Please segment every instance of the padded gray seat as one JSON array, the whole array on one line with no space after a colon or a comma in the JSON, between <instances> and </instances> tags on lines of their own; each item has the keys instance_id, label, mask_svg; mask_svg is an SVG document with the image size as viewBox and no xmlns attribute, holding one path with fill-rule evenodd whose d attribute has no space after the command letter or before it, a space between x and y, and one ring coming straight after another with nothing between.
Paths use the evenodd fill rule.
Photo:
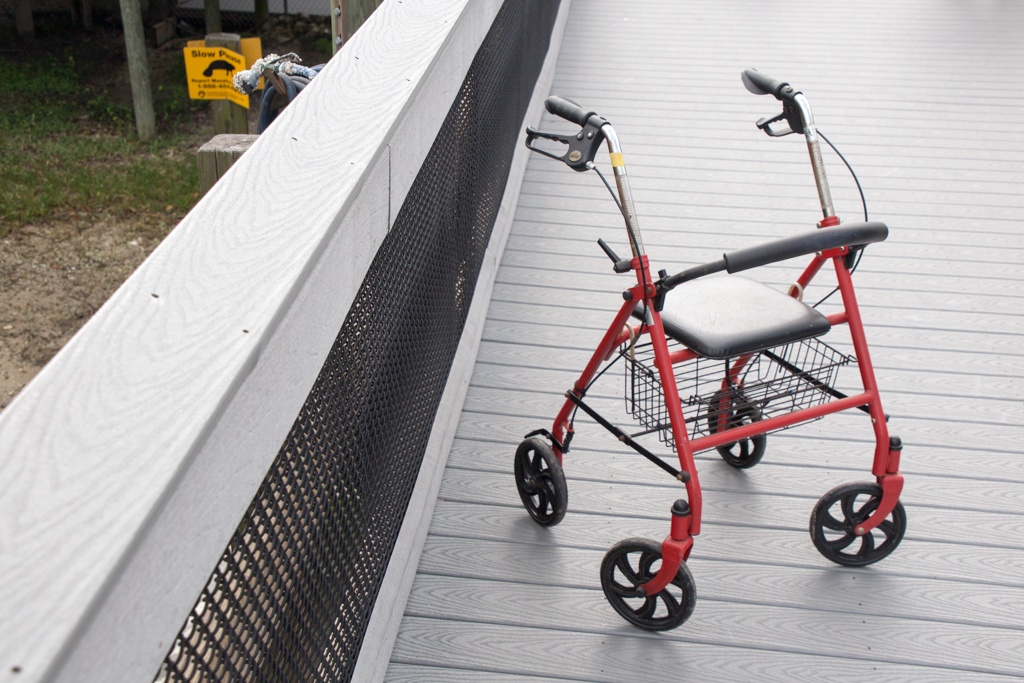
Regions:
<instances>
[{"instance_id":1,"label":"padded gray seat","mask_svg":"<svg viewBox=\"0 0 1024 683\"><path fill-rule=\"evenodd\" d=\"M693 350L709 358L722 359L822 335L831 329L828 319L816 310L779 291L757 282L736 276L701 278L682 284L669 292L661 315L666 334ZM641 309L635 312L639 318Z\"/></svg>"}]
</instances>

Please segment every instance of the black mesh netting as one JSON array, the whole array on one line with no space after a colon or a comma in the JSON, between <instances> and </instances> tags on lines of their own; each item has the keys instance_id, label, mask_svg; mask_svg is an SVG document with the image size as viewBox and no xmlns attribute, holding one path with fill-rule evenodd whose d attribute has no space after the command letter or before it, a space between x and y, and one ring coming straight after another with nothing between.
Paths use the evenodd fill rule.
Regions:
<instances>
[{"instance_id":1,"label":"black mesh netting","mask_svg":"<svg viewBox=\"0 0 1024 683\"><path fill-rule=\"evenodd\" d=\"M521 123L547 49L558 3L547 0L506 0L482 44L390 232L381 246L315 383L265 479L173 645L156 679L160 681L337 681L350 679L372 608L407 507L472 298L478 272L505 187L513 151L519 142Z\"/></svg>"}]
</instances>

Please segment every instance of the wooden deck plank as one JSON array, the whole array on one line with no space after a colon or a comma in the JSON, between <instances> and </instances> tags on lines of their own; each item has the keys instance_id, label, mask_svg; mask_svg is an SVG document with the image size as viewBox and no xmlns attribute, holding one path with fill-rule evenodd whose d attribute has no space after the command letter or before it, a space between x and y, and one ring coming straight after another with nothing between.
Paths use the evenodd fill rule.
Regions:
<instances>
[{"instance_id":1,"label":"wooden deck plank","mask_svg":"<svg viewBox=\"0 0 1024 683\"><path fill-rule=\"evenodd\" d=\"M854 627L822 610L761 604L753 618L745 607L751 592L774 599L780 589L775 574L767 574L768 585L741 570L730 572L710 563L694 569L696 579L709 587L701 596L712 607L693 617L692 628L664 633L663 642L691 645L708 644L736 648L871 661L882 660L912 665L926 664L937 669L980 671L992 674L1013 675L1019 673L1016 630L952 623L949 617L939 621L879 616L860 612ZM420 576L407 612L412 615L508 624L515 626L602 633L614 636L624 630L607 612L600 589L573 585L598 573L602 553L591 551L564 551L554 555L537 546L521 546L517 564L505 564L501 549L479 541L463 548L451 543L442 550L448 562L427 558L429 568ZM502 562L504 572L512 583L466 577L475 569L484 570L497 561ZM831 582L818 582L821 599L830 602L829 595L853 584L847 576ZM735 580L741 602L719 596L716 584ZM510 600L509 592L522 592L519 586L528 587L534 597L531 601ZM545 576L547 585L531 584L530 577ZM432 568L446 575L439 577L428 574ZM861 592L872 591L870 584L856 588ZM950 604L950 613L957 614L957 606ZM966 606L968 612L977 611L977 606ZM902 594L888 596L899 600Z\"/></svg>"},{"instance_id":2,"label":"wooden deck plank","mask_svg":"<svg viewBox=\"0 0 1024 683\"><path fill-rule=\"evenodd\" d=\"M666 646L668 641L640 636L621 630L614 633L590 632L573 632L571 639L565 630L515 626L408 616L396 643L392 661L402 663L444 662L494 673L522 674L549 665L540 663L558 662L558 668L567 672L570 680L616 683L627 681L661 683L668 674L679 680L709 680L744 683L755 680L818 681L829 679L868 683L884 680L926 683L996 680L992 674L890 663L878 660L856 660L817 656L797 657L791 652L726 647L689 641L684 647Z\"/></svg>"},{"instance_id":3,"label":"wooden deck plank","mask_svg":"<svg viewBox=\"0 0 1024 683\"><path fill-rule=\"evenodd\" d=\"M1003 498L1019 499L1024 466L1016 452L1006 449L985 449L975 443L969 446L959 443L922 443L907 441L901 470L908 474L949 477L946 504L953 500L959 505L981 506L999 511L995 502ZM850 422L851 429L838 434L826 431L826 420L769 435L769 450L763 466L775 463L786 466L852 473L863 478L874 447L863 427ZM462 437L467 441L482 444L504 443L507 447L496 458L510 458L509 439L516 443L526 433L544 423L543 418L503 415L496 413L468 414ZM579 438L573 444L573 452L599 455L603 459L613 457L617 450L608 451L613 442L588 420L580 419ZM651 451L670 462L675 462L675 455L657 444L653 437L648 437ZM539 401L534 406L534 412L542 415L551 413L560 405L559 401ZM701 458L720 466L714 451L707 456L697 455L697 467L704 467ZM630 463L639 463L632 451L623 451L623 457ZM926 485L925 480L907 482L908 489ZM968 499L968 489L973 489L976 496ZM984 493L984 483L990 484L990 492ZM629 430L629 423L621 422L623 428ZM757 478L752 472L744 477ZM783 476L797 476L791 472Z\"/></svg>"},{"instance_id":4,"label":"wooden deck plank","mask_svg":"<svg viewBox=\"0 0 1024 683\"><path fill-rule=\"evenodd\" d=\"M447 539L485 540L538 544L553 550L553 537L557 537L558 546L604 550L625 537L652 537L652 529L665 522L663 515L654 520L640 516L580 514L572 509L555 531L532 524L518 504L478 503L445 498L440 500L432 524L431 534ZM969 547L951 543L909 539L896 553L871 568L869 575L883 577L894 586L904 585L902 580L947 582L952 587L965 586L968 596L978 586L1006 587L1012 589L1024 587L1024 555L1013 549ZM700 557L691 560L733 562L770 567L819 571L863 573L828 563L810 546L806 529L768 529L758 525L734 525L716 521L708 523L700 538ZM985 613L974 615L978 623L987 624ZM858 593L849 593L843 600L858 597Z\"/></svg>"},{"instance_id":5,"label":"wooden deck plank","mask_svg":"<svg viewBox=\"0 0 1024 683\"><path fill-rule=\"evenodd\" d=\"M1024 464L1016 456L1019 452L1013 445L1013 437L1021 427L988 419L969 419L962 417L955 423L964 429L957 434L936 423L950 422L947 414L939 413L914 416L910 411L914 404L911 400L887 393L886 407L889 413L891 433L903 436L907 465L922 461L930 462L941 453L953 454L950 462L934 461L939 472L970 478L974 473L974 462L986 457L993 461L989 466L981 465L986 477L1011 481L1024 470ZM505 417L506 427L500 427L492 438L515 438L517 428L522 428L521 434L551 423L553 413L563 404L562 392L572 386L572 375L567 372L561 374L567 380L551 385L561 390L544 395L524 392L511 385L523 370L502 374L509 380L504 387L473 387L466 408L465 433L484 439L491 419ZM834 442L843 454L849 450L844 444L853 443L867 458L873 451L873 437L865 415L858 412L848 412L779 432L773 439L793 440L793 445L786 448L799 449L800 442L819 443L824 451ZM629 417L621 395L611 395L608 389L596 388L589 396L588 404L629 433L641 431L641 427ZM604 432L589 419L580 416L577 436L586 439ZM980 413L985 418L1014 410L1011 402L1003 402L997 410ZM923 398L915 396L918 404L928 407ZM537 370L531 374L542 376L550 372Z\"/></svg>"},{"instance_id":6,"label":"wooden deck plank","mask_svg":"<svg viewBox=\"0 0 1024 683\"><path fill-rule=\"evenodd\" d=\"M883 305L896 310L941 309L943 299L966 295L973 304L973 309L1005 315L1020 315L1020 305L1024 300L1024 285L1011 267L996 265L986 272L986 259L915 258L876 250L865 253L854 276L858 291L864 291L865 306ZM518 239L508 251L498 282L516 285L535 286L552 282L562 289L601 292L615 296L634 283L624 277L612 277L610 261L602 254L596 254L598 233L593 240L552 240L551 246L559 250L545 253ZM724 253L765 243L765 239L731 239L728 244L668 248L655 265L671 272L719 260ZM744 272L743 276L781 287L793 281L810 259L797 259ZM834 272L830 268L811 284L813 288L827 290L834 286ZM522 294L529 300L549 305L561 304L561 297L539 297L527 288ZM584 267L599 273L596 279L574 277L573 273L585 272ZM604 237L605 241L621 254L625 249L625 243ZM951 244L944 248L953 253L960 249L959 245ZM918 295L925 295L920 306L916 306ZM994 244L992 251L1001 251L1000 247ZM988 310L978 304L989 303ZM804 297L811 304L810 294Z\"/></svg>"},{"instance_id":7,"label":"wooden deck plank","mask_svg":"<svg viewBox=\"0 0 1024 683\"><path fill-rule=\"evenodd\" d=\"M1010 335L997 335L967 330L942 330L940 335L933 329L916 330L897 326L889 327L875 324L867 331L874 348L880 349L892 346L928 351L955 351L965 355L980 354L994 354L998 356L1015 356L1021 353L1019 338ZM596 345L601 335L601 328L578 325L573 328L577 331L567 340L564 323L557 326L553 323L533 322L493 317L488 319L484 332L484 339L491 341L521 342L527 340L541 346L558 347L570 344L582 349L591 344ZM495 317L509 311L509 305L501 302L492 302Z\"/></svg>"},{"instance_id":8,"label":"wooden deck plank","mask_svg":"<svg viewBox=\"0 0 1024 683\"><path fill-rule=\"evenodd\" d=\"M710 608L694 615L691 628L668 632L661 638L672 643L710 643L732 647L856 659L871 659L1007 675L1019 674L1017 619L1007 627L981 626L960 621L960 615L976 615L1001 597L994 589L980 603L961 602L952 585L939 592L884 590L884 582L865 581L852 576L809 571L788 576L779 571L756 571L756 567L697 561L690 567ZM625 630L606 609L601 591L592 579L598 575L603 551L560 548L558 554L538 545L522 545L510 563L501 543L445 541L428 547L407 612L413 615L582 632L593 631L612 635ZM945 611L913 618L880 615L861 607L866 600L897 610L908 600L929 601L949 597ZM855 620L835 619L817 606L828 603L839 614L860 616ZM835 600L832 596L852 591L862 599ZM528 590L533 596L528 602L512 597ZM808 600L809 607L799 607L800 596ZM757 603L756 616L745 607ZM543 583L533 582L534 577L544 577ZM500 563L498 572L490 567Z\"/></svg>"},{"instance_id":9,"label":"wooden deck plank","mask_svg":"<svg viewBox=\"0 0 1024 683\"><path fill-rule=\"evenodd\" d=\"M972 355L967 352L910 349L876 344L872 348L877 380L888 398L890 390L910 394L942 394L952 397L968 397L977 405L992 405L1002 412L1004 402L1015 406L1024 395L1024 356ZM573 369L587 358L587 348L538 347L511 340L489 340L481 346L479 361L498 368L481 368L480 385L489 381L483 374L504 373L506 377L498 387L524 387L522 368L559 369L574 374ZM940 374L934 371L935 367L956 368ZM543 388L537 381L530 384L543 392Z\"/></svg>"},{"instance_id":10,"label":"wooden deck plank","mask_svg":"<svg viewBox=\"0 0 1024 683\"><path fill-rule=\"evenodd\" d=\"M1014 427L1024 426L1024 416L1019 409L1020 397L979 396L971 393L981 387L969 377L947 379L948 391L942 391L941 383L930 392L912 384L915 374L895 371L889 375L876 371L876 377L892 377L892 380L879 380L885 392L884 404L896 427L900 419L947 420L949 415L956 414L964 423ZM484 400L498 402L488 412L500 412L517 406L500 404L510 399L502 392L521 392L518 405L543 407L561 403L561 394L574 383L577 375L570 366L552 367L522 365L506 370L503 364L481 366L473 385L493 392ZM625 368L620 366L592 386L587 395L593 397L610 397L622 405ZM857 371L851 366L840 370L838 386L851 390L857 386ZM529 384L524 383L522 376L523 367L535 367ZM679 386L679 392L686 398L693 394L693 386ZM485 410L485 403L475 405L474 410ZM583 353L572 360L587 359ZM853 415L855 425L859 416ZM521 413L509 412L513 416Z\"/></svg>"},{"instance_id":11,"label":"wooden deck plank","mask_svg":"<svg viewBox=\"0 0 1024 683\"><path fill-rule=\"evenodd\" d=\"M969 476L976 460L979 468L988 471L999 470L1000 460L1013 462L1002 469L1003 475L990 482L992 486L1007 490L998 495L1017 499L1020 495L1020 482L1011 480L1022 469L1016 461L1017 453L1007 448L986 448L985 444L966 446L955 442L945 443L933 433L931 442L923 429L914 425L901 425L899 435L906 440L906 459L916 463L916 470L926 470L929 459L946 454L946 465L936 464L938 471L949 476ZM829 463L856 463L861 467L859 479L871 479L869 472L873 443L869 440L870 432L865 426L855 430L837 430L826 426L838 419L834 417L781 435L769 436L775 450L775 441L803 439L804 445L784 446L795 453L802 452ZM517 445L524 435L549 423L541 418L510 418L506 415L467 412L457 434L466 439L491 440L505 439L507 443ZM575 447L601 448L612 444L590 422L582 420ZM655 438L648 437L650 449L660 452ZM832 443L842 443L834 455L828 450ZM820 497L831 485L820 487L815 495ZM960 500L962 492L947 503L951 506ZM561 403L550 404L553 413ZM826 453L814 451L815 444ZM805 436L809 431L813 436Z\"/></svg>"},{"instance_id":12,"label":"wooden deck plank","mask_svg":"<svg viewBox=\"0 0 1024 683\"><path fill-rule=\"evenodd\" d=\"M832 481L823 476L819 486L799 497L762 491L704 491L704 515L708 522L738 525L762 524L771 529L805 530L810 513L818 497L834 485L845 483L849 476ZM952 515L947 507L933 508L918 506L913 509L913 523L908 523L907 538L985 548L994 547L1024 550L1024 517L1018 514L961 510ZM574 479L570 497L572 509L584 514L609 514L640 515L661 521L652 525L649 535L661 539L667 533L672 502L684 494L681 486L674 490L622 482L597 481ZM442 484L440 496L450 499L482 503L497 501L507 504L520 504L510 477L497 477L493 474L451 469Z\"/></svg>"},{"instance_id":13,"label":"wooden deck plank","mask_svg":"<svg viewBox=\"0 0 1024 683\"><path fill-rule=\"evenodd\" d=\"M812 99L817 122L853 164L867 195L870 216L891 226L889 240L869 248L855 278L890 430L903 438L907 537L894 554L865 570L833 566L813 549L807 530L809 512L823 491L846 481L868 480L873 443L864 415L846 413L770 436L766 459L753 470L734 470L712 451L696 455L704 496L704 527L689 563L700 597L692 619L671 633L648 634L620 622L601 594L597 571L606 548L626 537L662 538L668 530L668 508L683 488L582 417L566 464L570 512L557 528L538 528L523 511L511 475L512 455L526 431L548 426L631 280L612 273L597 238L626 253L621 221L599 180L539 157L531 159L489 310L483 340L388 680L477 680L534 676L563 680L844 680L997 681L1024 678L1024 460L1018 457L1024 393L1024 303L1022 170L1024 98L1019 72L1024 5L939 2L782 4L769 13L751 0L724 5L590 0L573 4L553 88L612 120L622 141L644 238L654 266L676 270L719 258L721 253L812 228L820 216L801 139L769 140L752 125L778 103L749 95L739 83L739 71L750 66L793 81ZM838 212L848 223L862 216L858 191L835 155L824 152ZM617 423L631 424L622 407L622 369L615 368L587 397ZM798 259L744 275L784 288L804 265ZM823 341L849 353L846 331L834 330ZM825 275L806 298L825 295L835 278ZM570 125L549 117L544 128L566 132Z\"/></svg>"},{"instance_id":14,"label":"wooden deck plank","mask_svg":"<svg viewBox=\"0 0 1024 683\"><path fill-rule=\"evenodd\" d=\"M941 296L930 298L922 295L924 302L919 308L912 305L919 298L900 293L902 306L885 305L883 297L868 292L861 307L865 323L873 329L895 327L911 330L929 331L940 330L956 331L965 330L987 339L1001 336L1018 337L1024 333L1024 313L1012 311L976 310L976 304L963 306L974 310L951 310L941 305ZM524 296L518 299L510 297L492 299L496 319L506 315L509 320L557 324L560 317L569 314L574 320L581 317L597 328L601 328L609 316L609 308L621 303L617 296L628 282L623 282L619 292L561 292L555 302L545 301L539 297ZM830 291L830 286L807 291L823 295ZM843 336L838 326L834 333L823 338L828 340L835 336ZM1024 298L1019 303L1024 309ZM813 298L808 292L807 299Z\"/></svg>"},{"instance_id":15,"label":"wooden deck plank","mask_svg":"<svg viewBox=\"0 0 1024 683\"><path fill-rule=\"evenodd\" d=\"M741 196L751 202L777 205L806 198L806 190L781 181L776 175L780 165L796 175L807 171L805 160L799 156L793 156L785 162L767 159L753 162L739 174L727 160L707 158L708 150L689 145L674 151L656 145L650 145L650 152L643 155L644 163L630 165L630 177L639 193L649 197L661 192L660 203L677 203L686 198L696 198L702 195ZM921 164L921 168L884 183L876 180L866 189L869 209L874 201L884 201L887 205L907 201L909 192L932 197L940 204L954 206L957 200L969 195L972 203L1020 206L1021 198L1012 196L1011 183L1022 171L1012 168L1005 172L985 165L973 172L968 167L965 181L955 181L938 173L934 164ZM570 181L563 177L556 161L534 165L531 178L522 188L524 195L546 195L545 183L559 185L572 196L594 194L588 187L594 180L586 176ZM848 204L851 211L860 208L861 202L848 172L829 175L836 186L836 199ZM862 149L850 154L855 170L864 169L873 173L884 172L885 166L876 166L878 157ZM734 156L757 154L761 145L772 143L760 139L760 134L751 129L757 136L750 146L729 153ZM646 151L631 137L631 158ZM723 127L718 133L728 135L737 132ZM687 163L692 156L694 164Z\"/></svg>"},{"instance_id":16,"label":"wooden deck plank","mask_svg":"<svg viewBox=\"0 0 1024 683\"><path fill-rule=\"evenodd\" d=\"M808 443L769 437L769 449L755 475L736 471L720 460L714 451L697 458L703 490L742 495L752 493L796 497L818 497L830 484L867 479L870 451L866 444L843 444L839 448L831 442ZM1000 515L1024 515L1024 487L1013 485L994 490L992 478L968 478L957 476L957 471L920 473L914 470L925 470L934 453L928 452L902 472L913 480L908 483L901 499L913 518L916 507L929 507L941 512L948 509L950 501L962 501L960 509ZM667 500L681 493L672 479L634 454L609 448L614 444L590 443L585 447L574 448L566 458L566 474L570 479L648 487L651 496L660 496ZM513 449L503 448L501 443L461 438L453 446L450 461L452 467L502 479L510 477ZM653 451L663 455L668 462L675 463L669 452L655 447ZM984 468L984 464L971 462L971 471Z\"/></svg>"},{"instance_id":17,"label":"wooden deck plank","mask_svg":"<svg viewBox=\"0 0 1024 683\"><path fill-rule=\"evenodd\" d=\"M387 670L387 680L391 683L565 683L569 681L581 681L584 679L563 677L555 678L540 677L533 675L519 675L503 672L481 671L481 662L479 658L472 668L460 669L443 666L392 663Z\"/></svg>"},{"instance_id":18,"label":"wooden deck plank","mask_svg":"<svg viewBox=\"0 0 1024 683\"><path fill-rule=\"evenodd\" d=\"M1012 269L994 266L995 271L1002 271L1003 278L984 270L984 262L973 263L966 276L951 275L943 266L924 261L913 263L906 260L893 260L894 268L909 268L924 264L922 269L902 275L892 271L883 271L876 267L880 260L872 254L873 263L858 271L854 276L867 306L890 302L893 310L914 312L918 294L957 297L977 292L979 296L972 309L987 312L986 308L1004 316L1018 316L1024 298L1018 293L1021 283L1013 277ZM512 249L506 253L506 261L498 275L499 283L546 285L570 291L574 290L603 292L614 297L633 284L627 279L613 277L608 259L589 255L572 255L571 250L551 255ZM795 279L803 265L792 264L762 268L744 275L778 288L786 286ZM687 254L658 261L657 266L673 272L719 259L727 249L716 249L695 255ZM832 273L826 271L804 295L808 303L815 303L810 292L825 294L833 287ZM536 297L534 292L524 292L524 299L545 306L558 306L560 298L556 296ZM587 268L598 271L593 279L583 280L572 274L582 272L576 268ZM941 307L942 303L929 307L927 297L922 308L927 311ZM981 331L998 331L997 325L984 326ZM624 251L621 244L609 243L619 252ZM581 244L572 246L589 251L590 245ZM606 303L604 311L612 307Z\"/></svg>"},{"instance_id":19,"label":"wooden deck plank","mask_svg":"<svg viewBox=\"0 0 1024 683\"><path fill-rule=\"evenodd\" d=\"M926 261L965 261L990 260L1008 257L1007 253L995 253L991 250L1004 250L1012 254L1020 253L1022 249L1013 221L1005 221L1002 233L994 230L978 231L979 223L961 224L957 230L937 230L933 224L917 228L907 228L897 220L888 219L890 234L884 245L870 247L871 261L897 258ZM681 224L675 215L667 218L643 214L641 223L647 244L671 251L661 258L687 257L692 249L699 254L706 249L726 251L814 229L810 224L781 225L761 217L748 216L738 221L709 221L705 216ZM535 251L549 238L567 242L594 245L599 237L607 240L623 240L623 228L615 223L616 215L594 210L594 204L606 198L599 195L560 202L557 207L522 207L517 220L524 225L516 232L515 248L521 251ZM862 220L861 211L845 212L848 221ZM591 256L599 252L584 251L582 255ZM715 201L705 196L704 201Z\"/></svg>"},{"instance_id":20,"label":"wooden deck plank","mask_svg":"<svg viewBox=\"0 0 1024 683\"><path fill-rule=\"evenodd\" d=\"M908 455L913 455L912 447L939 444L954 448L987 449L997 452L1009 452L1006 447L1020 431L1019 411L1013 411L1012 403L1004 402L1000 411L960 398L949 399L945 396L923 397L887 394L886 406L890 415L890 430L903 436ZM472 388L464 409L467 413L501 415L547 424L551 418L545 414L562 403L561 393L571 387L574 379L571 372L545 371L536 370L530 373L552 389L546 398L529 390L523 391L516 387L494 389ZM788 433L800 434L809 432L818 438L841 438L843 434L866 439L872 438L867 415L849 412L794 429ZM588 395L589 403L597 410L629 431L639 431L640 427L625 417L622 393L622 377L596 386ZM959 415L954 429L945 429L952 414ZM1001 412L1011 417L1008 423L998 419ZM924 439L911 439L910 434L920 434ZM589 426L590 420L580 420Z\"/></svg>"},{"instance_id":21,"label":"wooden deck plank","mask_svg":"<svg viewBox=\"0 0 1024 683\"><path fill-rule=\"evenodd\" d=\"M861 263L865 271L890 272L895 259L938 264L1008 259L1022 251L1014 227L1016 221L988 221L981 219L956 222L954 229L944 229L941 224L930 220L916 229L900 225L900 218L888 216L886 222L890 228L890 237L884 244L871 247L867 253L872 257ZM699 215L683 218L673 214L670 206L665 215L641 214L641 223L648 248L657 247L658 260L671 268L675 259L702 262L716 258L725 252L812 230L814 217L808 211L803 222L768 221L738 214L717 216ZM625 245L625 234L621 227L614 224L615 215L602 212L588 212L581 207L588 201L580 198L581 209L572 211L570 202L562 202L558 209L523 207L519 219L529 226L516 233L515 251L537 252L547 238L557 238L552 247L557 254L577 254L582 257L604 256L592 249L598 238ZM842 218L848 222L863 221L862 212L843 211ZM795 267L796 261L782 266ZM870 218L879 217L873 211Z\"/></svg>"},{"instance_id":22,"label":"wooden deck plank","mask_svg":"<svg viewBox=\"0 0 1024 683\"><path fill-rule=\"evenodd\" d=\"M966 508L996 512L1011 512L1019 508L1022 491L1019 481L1024 467L1007 451L964 450L960 447L910 444L900 470L914 479L907 483L906 500L946 507L953 501ZM722 488L732 486L736 492L759 489L780 477L788 482L817 481L816 486L804 490L818 490L826 481L865 478L873 448L866 438L827 439L803 429L769 435L768 450L757 470L766 474L737 473L720 461L716 451L701 452L696 458L703 485ZM570 474L579 477L585 472L599 472L586 476L666 485L665 475L648 465L634 453L618 448L591 425L580 424L580 437L574 442L570 457L576 469L586 462L584 472L574 469ZM471 432L467 430L455 443L451 454L452 464L467 469L477 468L498 473L509 471L513 451L507 440L510 434L522 437L538 421L517 419L505 430ZM651 450L670 463L675 463L675 454L651 442Z\"/></svg>"},{"instance_id":23,"label":"wooden deck plank","mask_svg":"<svg viewBox=\"0 0 1024 683\"><path fill-rule=\"evenodd\" d=\"M646 218L668 215L675 218L684 206L694 217L705 217L742 222L742 214L759 211L769 213L790 202L794 208L814 212L817 208L806 192L773 188L758 193L758 188L733 185L733 193L723 192L717 184L709 187L703 183L688 184L670 189L654 189L639 181L634 191L641 208L642 226L646 227ZM888 209L886 216L895 226L899 226L903 214L919 215L920 208L925 206L928 213L936 213L944 222L959 221L960 230L966 231L975 227L969 222L980 219L992 223L1013 223L1022 208L1019 198L997 196L980 198L977 202L966 205L952 202L947 194L938 189L930 192L898 190L893 188L890 195L875 191L870 195L868 207L872 214L879 214L875 206L884 204ZM580 197L575 187L569 187L557 197L536 193L533 186L527 185L520 203L524 208L549 209L561 208L575 200L590 201L584 196ZM834 195L842 217L852 221L862 214L862 206L855 192ZM760 201L751 202L750 193L760 194ZM989 165L990 161L978 161L979 166ZM812 219L805 224L809 228L814 226ZM692 218L689 212L684 217Z\"/></svg>"},{"instance_id":24,"label":"wooden deck plank","mask_svg":"<svg viewBox=\"0 0 1024 683\"><path fill-rule=\"evenodd\" d=\"M709 193L728 195L740 194L767 199L781 196L804 198L805 193L775 177L776 165L766 161L753 165L741 172L721 162L695 155L699 150L688 148L676 154L666 155L662 162L652 153L643 166L631 170L630 176L640 192L646 193L652 190L672 190L694 198ZM908 173L866 189L870 195L869 203L881 193L892 203L902 199L901 192L918 192L941 193L945 202L966 198L972 201L1017 202L1012 189L1024 178L1024 171L1005 173L985 169L975 172L965 172L963 178L952 179L931 164L916 170L913 175ZM542 193L547 184L563 186L566 191L592 197L604 196L605 189L588 190L590 182L566 183L560 168L553 163L534 166L531 171L531 180L523 185L524 194ZM843 192L841 196L848 210L855 211L860 205L859 197L852 194L852 183L846 178L838 176L833 179ZM872 168L873 157L859 156L850 160L860 168ZM795 170L799 173L801 160L794 159ZM694 158L690 164L687 152Z\"/></svg>"}]
</instances>

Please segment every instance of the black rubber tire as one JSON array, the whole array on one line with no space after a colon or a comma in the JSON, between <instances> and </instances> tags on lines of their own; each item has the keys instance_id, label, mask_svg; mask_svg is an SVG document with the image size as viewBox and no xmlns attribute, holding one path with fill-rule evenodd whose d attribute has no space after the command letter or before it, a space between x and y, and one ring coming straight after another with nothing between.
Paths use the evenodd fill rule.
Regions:
<instances>
[{"instance_id":1,"label":"black rubber tire","mask_svg":"<svg viewBox=\"0 0 1024 683\"><path fill-rule=\"evenodd\" d=\"M516 452L514 466L517 489L526 510L537 523L543 526L555 526L564 518L567 509L568 491L562 467L550 445L540 438L534 437L522 441Z\"/></svg>"},{"instance_id":2,"label":"black rubber tire","mask_svg":"<svg viewBox=\"0 0 1024 683\"><path fill-rule=\"evenodd\" d=\"M645 538L628 538L614 545L606 554L601 566L601 585L608 601L618 614L631 624L648 631L663 631L673 629L685 622L693 612L696 602L696 591L693 577L685 562L681 563L676 576L666 588L652 596L644 596L638 588L653 579L661 565L661 544Z\"/></svg>"},{"instance_id":3,"label":"black rubber tire","mask_svg":"<svg viewBox=\"0 0 1024 683\"><path fill-rule=\"evenodd\" d=\"M724 461L735 468L742 469L750 468L760 462L766 451L767 436L763 433L746 439L717 446L716 449ZM733 428L746 424L750 424L762 420L762 413L758 406L751 404L744 405L738 410L732 409L735 402L732 395L726 428ZM717 433L719 420L718 409L709 409L709 415L707 419L708 430L709 434ZM722 395L720 391L712 397L709 405L714 407Z\"/></svg>"},{"instance_id":4,"label":"black rubber tire","mask_svg":"<svg viewBox=\"0 0 1024 683\"><path fill-rule=\"evenodd\" d=\"M899 545L905 533L907 523L905 510L899 502L887 518L877 527L863 536L858 536L853 532L857 525L867 520L881 502L882 488L876 483L853 483L839 486L826 493L815 506L810 517L810 532L814 545L823 556L831 561L844 566L865 566L885 558Z\"/></svg>"}]
</instances>

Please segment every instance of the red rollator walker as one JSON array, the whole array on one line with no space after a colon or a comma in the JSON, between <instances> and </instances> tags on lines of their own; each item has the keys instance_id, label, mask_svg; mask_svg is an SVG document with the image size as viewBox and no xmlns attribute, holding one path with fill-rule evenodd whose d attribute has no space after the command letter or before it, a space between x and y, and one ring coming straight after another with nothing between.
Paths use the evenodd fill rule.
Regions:
<instances>
[{"instance_id":1,"label":"red rollator walker","mask_svg":"<svg viewBox=\"0 0 1024 683\"><path fill-rule=\"evenodd\" d=\"M623 260L602 240L597 240L618 273L634 272L636 283L621 294L624 301L550 427L529 433L516 452L514 466L517 487L526 510L539 525L556 525L565 517L568 491L562 467L574 435L574 416L581 410L625 444L684 484L687 496L672 505L670 533L662 542L630 537L609 549L601 565L601 585L611 606L630 623L651 631L673 629L688 620L696 601L694 581L686 563L701 525L702 495L693 454L714 448L731 467L749 468L761 461L768 433L853 408L868 413L875 436L872 482L845 484L826 492L810 514L810 532L814 545L825 558L846 566L868 565L887 557L903 539L907 520L901 503L900 440L888 432L851 277L865 246L886 239L889 229L881 223L866 221L841 225L834 211L808 99L789 85L749 69L741 75L745 88L758 95L772 95L782 103L783 113L756 124L773 138L799 132L805 136L823 214L816 230L724 254L721 259L675 273L653 272L640 235L619 140L608 120L556 95L546 100L547 111L581 127L574 135L560 135L527 129L527 146L578 171L596 170L593 160L602 143L607 144L617 192L605 181L624 217L632 258ZM644 431L629 434L598 413L585 399L593 383L616 361L625 365L626 407ZM808 254L812 260L786 294L734 273ZM827 315L802 302L803 293L820 269L830 261L835 270L843 311ZM838 369L855 363L859 369L863 391L849 396L834 389ZM847 326L855 356L845 355L820 340L832 327ZM678 455L679 470L653 453L637 440L653 433ZM730 275L705 277L723 271Z\"/></svg>"}]
</instances>

